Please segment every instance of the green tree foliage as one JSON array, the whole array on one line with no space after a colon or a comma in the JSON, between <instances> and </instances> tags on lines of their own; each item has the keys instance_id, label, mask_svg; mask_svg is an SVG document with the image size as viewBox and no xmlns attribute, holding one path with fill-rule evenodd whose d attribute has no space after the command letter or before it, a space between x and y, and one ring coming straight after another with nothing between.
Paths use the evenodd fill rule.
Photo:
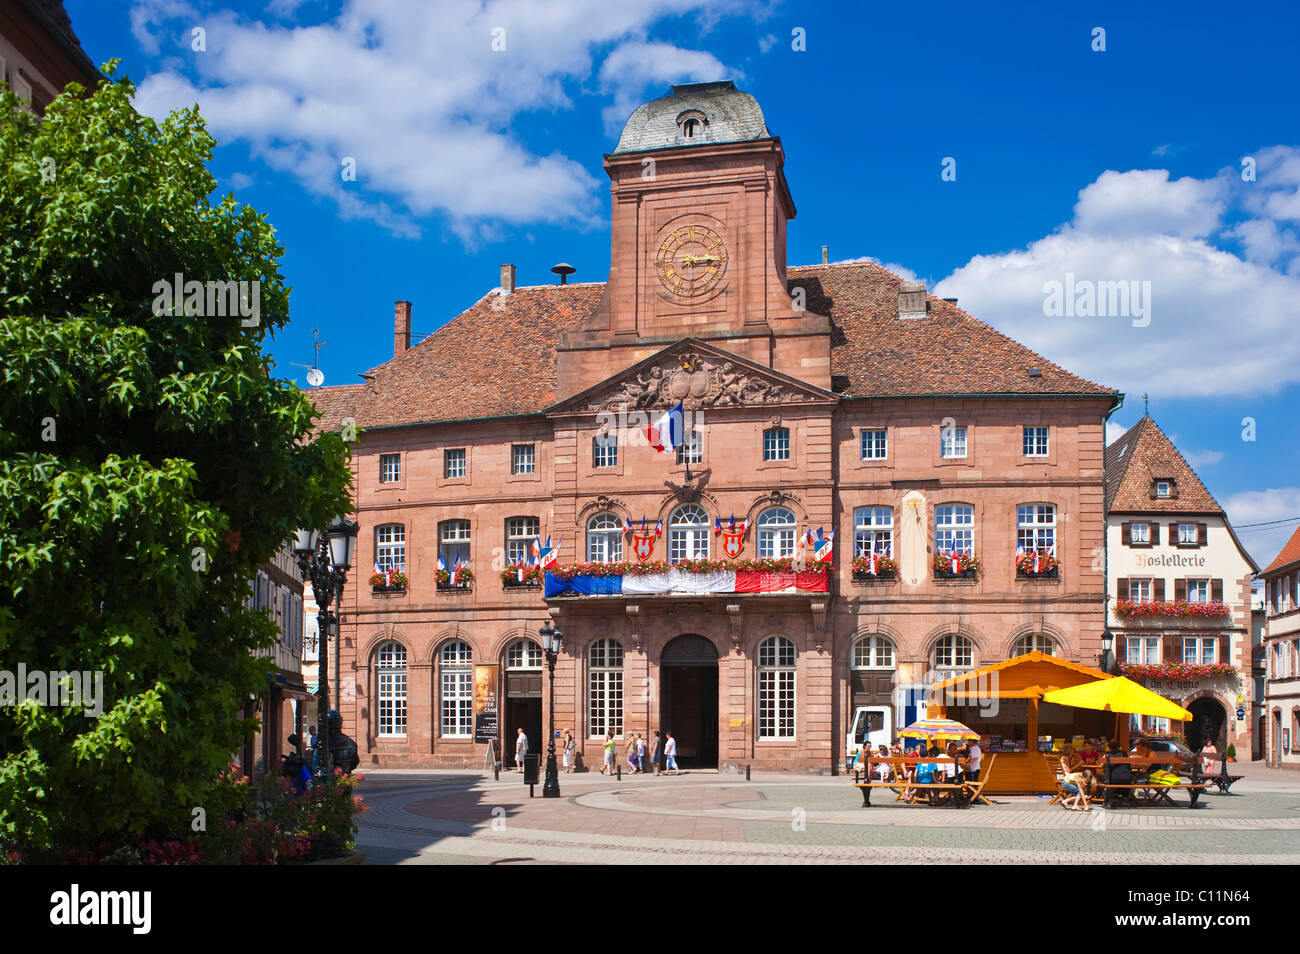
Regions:
<instances>
[{"instance_id":1,"label":"green tree foliage","mask_svg":"<svg viewBox=\"0 0 1300 954\"><path fill-rule=\"evenodd\" d=\"M300 524L321 526L347 506L347 447L337 435L312 436L313 406L300 390L271 378L263 340L288 321L289 292L278 269L283 249L265 218L232 198L210 200L217 183L206 167L215 145L196 109L177 111L160 124L134 111L132 83L109 76L90 97L74 84L49 107L42 122L20 111L7 90L0 106L0 620L0 670L103 671L103 714L26 702L0 709L0 838L32 859L62 848L188 825L191 809L253 727L237 717L250 694L265 686L270 664L249 654L275 640L266 614L243 608L252 574ZM244 328L239 317L202 317L179 308L156 315L157 281L259 281L260 323Z\"/></svg>"}]
</instances>

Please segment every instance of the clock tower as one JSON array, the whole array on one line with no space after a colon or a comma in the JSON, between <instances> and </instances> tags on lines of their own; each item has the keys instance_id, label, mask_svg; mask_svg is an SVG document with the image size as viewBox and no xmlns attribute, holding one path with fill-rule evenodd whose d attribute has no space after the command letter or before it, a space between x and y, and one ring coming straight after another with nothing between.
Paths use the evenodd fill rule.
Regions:
<instances>
[{"instance_id":1,"label":"clock tower","mask_svg":"<svg viewBox=\"0 0 1300 954\"><path fill-rule=\"evenodd\" d=\"M629 118L614 152L605 156L604 167L612 182L611 270L601 304L580 330L562 336L558 346L559 399L576 393L684 337L710 341L730 352L826 389L830 387L830 323L826 317L813 314L786 289L786 228L796 212L783 171L784 155L780 140L769 132L757 101L730 81L674 86L668 95L639 106Z\"/></svg>"}]
</instances>

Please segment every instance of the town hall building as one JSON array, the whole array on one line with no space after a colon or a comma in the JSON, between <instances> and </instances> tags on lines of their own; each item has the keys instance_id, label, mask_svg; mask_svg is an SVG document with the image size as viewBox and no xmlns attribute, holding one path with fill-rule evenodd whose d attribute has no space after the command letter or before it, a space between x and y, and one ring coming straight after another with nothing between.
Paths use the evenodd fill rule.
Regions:
<instances>
[{"instance_id":1,"label":"town hall building","mask_svg":"<svg viewBox=\"0 0 1300 954\"><path fill-rule=\"evenodd\" d=\"M634 111L604 166L612 185L611 269L606 283L517 284L514 266L502 266L499 286L413 347L410 302L396 303L394 356L354 385L313 390L323 429L359 428L353 460L361 565L344 594L339 707L367 766L481 767L486 746L474 740L475 691L496 696L506 765L521 726L537 752L551 699L537 629L548 622L565 633L554 681L555 728L575 733L580 767L600 767L603 739L672 730L683 766L831 771L841 760L855 709L876 706L896 729L919 713L905 688L1036 651L1095 667L1106 627L1104 431L1122 395L1063 370L946 301L870 262L792 266L786 262L787 223L796 216L781 145L753 97L724 82L679 86ZM667 454L650 447L665 413L683 408L681 443ZM554 546L539 570L533 548Z\"/></svg>"}]
</instances>

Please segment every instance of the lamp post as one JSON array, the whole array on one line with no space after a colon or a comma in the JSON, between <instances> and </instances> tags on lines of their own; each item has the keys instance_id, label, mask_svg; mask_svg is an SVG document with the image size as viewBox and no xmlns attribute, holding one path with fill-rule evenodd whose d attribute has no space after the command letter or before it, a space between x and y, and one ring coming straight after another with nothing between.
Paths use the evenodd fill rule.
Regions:
<instances>
[{"instance_id":1,"label":"lamp post","mask_svg":"<svg viewBox=\"0 0 1300 954\"><path fill-rule=\"evenodd\" d=\"M1111 652L1115 637L1111 631L1105 630L1101 638L1103 650L1101 657L1101 667L1103 671L1109 674L1113 666L1113 657Z\"/></svg>"},{"instance_id":2,"label":"lamp post","mask_svg":"<svg viewBox=\"0 0 1300 954\"><path fill-rule=\"evenodd\" d=\"M324 744L317 754L315 776L329 778L332 774L332 754L330 745L328 655L329 636L337 624L337 612L330 607L340 605L347 573L352 566L359 525L339 515L326 528L324 532L312 529L299 530L295 536L294 551L305 579L310 581L318 608L319 653L318 658L318 730L323 736Z\"/></svg>"},{"instance_id":3,"label":"lamp post","mask_svg":"<svg viewBox=\"0 0 1300 954\"><path fill-rule=\"evenodd\" d=\"M560 798L555 750L554 687L554 674L556 661L563 644L564 634L548 622L538 629L542 640L542 646L548 663L550 692L549 723L549 740L546 771L543 788L543 798Z\"/></svg>"}]
</instances>

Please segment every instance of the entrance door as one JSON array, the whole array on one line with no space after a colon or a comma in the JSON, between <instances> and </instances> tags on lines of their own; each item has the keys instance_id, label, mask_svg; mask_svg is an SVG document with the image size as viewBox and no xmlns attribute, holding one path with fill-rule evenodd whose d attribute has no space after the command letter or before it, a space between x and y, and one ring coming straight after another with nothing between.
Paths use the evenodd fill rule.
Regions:
<instances>
[{"instance_id":1,"label":"entrance door","mask_svg":"<svg viewBox=\"0 0 1300 954\"><path fill-rule=\"evenodd\" d=\"M1226 750L1226 740L1224 733L1226 714L1222 704L1211 698L1202 698L1194 701L1187 707L1193 718L1187 725L1185 732L1188 746L1195 752L1208 742L1212 742L1219 753Z\"/></svg>"},{"instance_id":2,"label":"entrance door","mask_svg":"<svg viewBox=\"0 0 1300 954\"><path fill-rule=\"evenodd\" d=\"M531 640L519 640L507 650L504 691L502 753L503 766L516 766L517 729L523 728L528 741L528 752L545 757L546 741L543 736L542 719L542 678L540 646Z\"/></svg>"},{"instance_id":3,"label":"entrance door","mask_svg":"<svg viewBox=\"0 0 1300 954\"><path fill-rule=\"evenodd\" d=\"M666 647L661 657L660 674L660 724L663 732L672 732L677 744L677 763L682 768L716 768L718 763L718 659L716 650L710 641L699 635L684 635L674 639Z\"/></svg>"}]
</instances>

